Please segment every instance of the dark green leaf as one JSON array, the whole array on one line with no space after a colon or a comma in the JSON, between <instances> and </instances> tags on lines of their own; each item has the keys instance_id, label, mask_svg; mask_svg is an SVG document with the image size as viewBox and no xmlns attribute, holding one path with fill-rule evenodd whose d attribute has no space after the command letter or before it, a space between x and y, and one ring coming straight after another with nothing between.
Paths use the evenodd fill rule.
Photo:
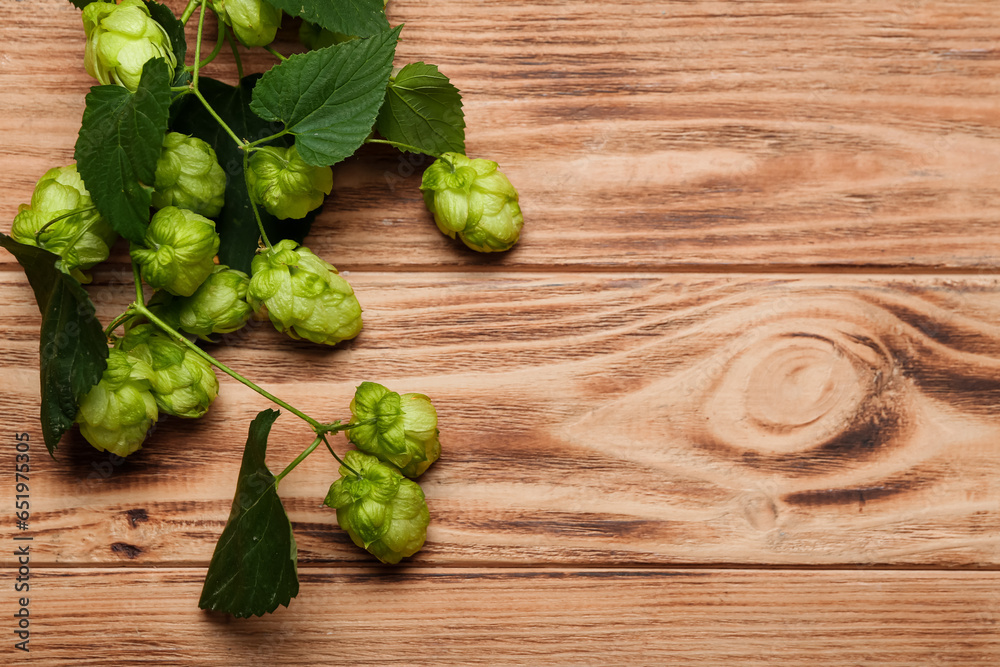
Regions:
<instances>
[{"instance_id":1,"label":"dark green leaf","mask_svg":"<svg viewBox=\"0 0 1000 667\"><path fill-rule=\"evenodd\" d=\"M217 220L217 227L221 240L219 255L220 263L250 273L251 261L258 247L259 234L245 183L242 160L243 154L234 141L206 111L201 102L192 96L186 96L174 108L174 119L171 123L171 130L195 136L209 143L216 152L219 163L227 173L227 182L224 207ZM252 90L260 75L245 77L238 88L207 77L199 77L199 88L212 107L238 136L251 140L261 139L279 132L282 125L263 121L249 110ZM268 214L263 208L259 209L269 239L274 243L281 239L289 238L302 243L318 211L311 212L302 220L279 220ZM274 145L289 146L294 140L286 135L275 141Z\"/></svg>"},{"instance_id":2,"label":"dark green leaf","mask_svg":"<svg viewBox=\"0 0 1000 667\"><path fill-rule=\"evenodd\" d=\"M74 423L80 400L102 377L108 355L108 345L89 296L77 280L56 268L55 263L60 257L39 248L19 243L0 233L0 245L13 254L23 268L33 290L42 319L40 335L41 427L47 450L53 455L61 437Z\"/></svg>"},{"instance_id":3,"label":"dark green leaf","mask_svg":"<svg viewBox=\"0 0 1000 667\"><path fill-rule=\"evenodd\" d=\"M98 0L70 0L71 3L79 9L81 10L92 2L96 1Z\"/></svg>"},{"instance_id":4,"label":"dark green leaf","mask_svg":"<svg viewBox=\"0 0 1000 667\"><path fill-rule=\"evenodd\" d=\"M139 85L135 93L116 85L95 86L87 96L82 125L75 149L78 170L98 209L118 233L133 241L141 241L148 223L152 183L166 128L170 98L170 71L164 59L154 59L145 64Z\"/></svg>"},{"instance_id":5,"label":"dark green leaf","mask_svg":"<svg viewBox=\"0 0 1000 667\"><path fill-rule=\"evenodd\" d=\"M192 74L179 68L176 72L175 77L172 83L172 87L177 87L188 86L192 79ZM171 106L173 102L187 95L189 91L171 91ZM173 110L173 106L170 108Z\"/></svg>"},{"instance_id":6,"label":"dark green leaf","mask_svg":"<svg viewBox=\"0 0 1000 667\"><path fill-rule=\"evenodd\" d=\"M337 0L333 3L329 0L269 0L269 3L291 16L298 16L311 23L317 24L326 29L344 34L365 37L374 35L388 30L389 26L384 9L384 0Z\"/></svg>"},{"instance_id":7,"label":"dark green leaf","mask_svg":"<svg viewBox=\"0 0 1000 667\"><path fill-rule=\"evenodd\" d=\"M251 109L264 120L282 122L287 130L295 136L295 143L301 157L308 163L320 166L331 165L353 154L370 133L384 97L400 28L392 30L366 39L355 40L292 56L263 75L254 89Z\"/></svg>"},{"instance_id":8,"label":"dark green leaf","mask_svg":"<svg viewBox=\"0 0 1000 667\"><path fill-rule=\"evenodd\" d=\"M388 85L385 101L378 115L376 129L381 136L390 141L421 149L421 151L435 156L447 152L465 153L465 124L460 92L436 66L419 62L404 66Z\"/></svg>"},{"instance_id":9,"label":"dark green leaf","mask_svg":"<svg viewBox=\"0 0 1000 667\"><path fill-rule=\"evenodd\" d=\"M275 479L266 466L265 455L270 428L280 413L273 410L263 410L251 423L230 516L214 552L204 584L199 605L202 609L227 612L237 617L259 616L274 611L280 604L285 606L298 594L297 563L297 549L291 525L274 485Z\"/></svg>"},{"instance_id":10,"label":"dark green leaf","mask_svg":"<svg viewBox=\"0 0 1000 667\"><path fill-rule=\"evenodd\" d=\"M164 28L171 42L172 49L177 61L174 77L176 79L182 74L186 55L186 40L184 26L169 8L152 0L144 0L152 18Z\"/></svg>"}]
</instances>

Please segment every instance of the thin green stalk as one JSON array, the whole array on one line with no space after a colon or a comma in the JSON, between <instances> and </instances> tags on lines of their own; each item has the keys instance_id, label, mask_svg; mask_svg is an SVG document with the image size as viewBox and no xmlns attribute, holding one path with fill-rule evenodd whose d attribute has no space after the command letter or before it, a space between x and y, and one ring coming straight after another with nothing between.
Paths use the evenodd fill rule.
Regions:
<instances>
[{"instance_id":1,"label":"thin green stalk","mask_svg":"<svg viewBox=\"0 0 1000 667\"><path fill-rule=\"evenodd\" d=\"M192 93L200 100L205 108L209 113L220 125L229 136L240 146L245 146L245 142L237 136L233 130L227 125L215 111L197 88L192 89Z\"/></svg>"},{"instance_id":2,"label":"thin green stalk","mask_svg":"<svg viewBox=\"0 0 1000 667\"><path fill-rule=\"evenodd\" d=\"M189 2L182 14L180 18L181 23L187 23L194 11L198 6L201 0L189 0Z\"/></svg>"},{"instance_id":3,"label":"thin green stalk","mask_svg":"<svg viewBox=\"0 0 1000 667\"><path fill-rule=\"evenodd\" d=\"M201 7L200 9L194 57L194 65L191 86L194 90L197 90L200 70L200 57L203 34L203 29L207 0L200 0Z\"/></svg>"},{"instance_id":4,"label":"thin green stalk","mask_svg":"<svg viewBox=\"0 0 1000 667\"><path fill-rule=\"evenodd\" d=\"M144 305L140 303L135 305L135 311L145 317L176 341L186 346L205 360L239 382L310 424L318 432L323 431L327 425L321 423L260 387L240 374L224 365L167 324L153 313Z\"/></svg>"},{"instance_id":5,"label":"thin green stalk","mask_svg":"<svg viewBox=\"0 0 1000 667\"><path fill-rule=\"evenodd\" d=\"M257 205L254 201L249 180L249 167L248 162L249 158L248 151L244 149L243 158L243 163L244 177L248 194L248 198L250 202L259 230L261 238L268 249L273 248L266 234L264 227Z\"/></svg>"},{"instance_id":6,"label":"thin green stalk","mask_svg":"<svg viewBox=\"0 0 1000 667\"><path fill-rule=\"evenodd\" d=\"M265 45L263 48L272 55L279 59L282 62L287 60L287 58L274 49L271 45Z\"/></svg>"},{"instance_id":7,"label":"thin green stalk","mask_svg":"<svg viewBox=\"0 0 1000 667\"><path fill-rule=\"evenodd\" d=\"M430 156L439 159L441 156L423 149L399 142L381 139L366 139L364 143L383 144L392 146L397 148Z\"/></svg>"},{"instance_id":8,"label":"thin green stalk","mask_svg":"<svg viewBox=\"0 0 1000 667\"><path fill-rule=\"evenodd\" d=\"M286 135L290 132L286 129L283 130L273 135L256 140L247 144L247 148L251 148L252 149L256 147Z\"/></svg>"},{"instance_id":9,"label":"thin green stalk","mask_svg":"<svg viewBox=\"0 0 1000 667\"><path fill-rule=\"evenodd\" d=\"M141 306L145 304L141 275L137 264L133 260L132 265L134 283L135 287L137 304Z\"/></svg>"},{"instance_id":10,"label":"thin green stalk","mask_svg":"<svg viewBox=\"0 0 1000 667\"><path fill-rule=\"evenodd\" d=\"M302 452L280 473L276 476L274 484L276 487L280 481L296 467L316 449L321 441L323 442L332 455L342 466L346 468L359 479L362 479L361 474L353 468L347 464L338 456L329 443L326 434L348 429L357 426L362 425L364 423L346 424L333 423L335 424L325 425L328 428L322 431L310 445Z\"/></svg>"},{"instance_id":11,"label":"thin green stalk","mask_svg":"<svg viewBox=\"0 0 1000 667\"><path fill-rule=\"evenodd\" d=\"M237 69L238 78L241 82L244 77L242 62L232 30L226 30L226 38L231 47Z\"/></svg>"},{"instance_id":12,"label":"thin green stalk","mask_svg":"<svg viewBox=\"0 0 1000 667\"><path fill-rule=\"evenodd\" d=\"M218 22L218 35L212 52L207 56L205 60L200 61L197 65L198 68L203 68L213 61L221 51L222 47L225 42L225 25L221 18ZM191 66L184 68L189 71L194 71L195 66ZM186 86L181 89L187 90L189 87Z\"/></svg>"},{"instance_id":13,"label":"thin green stalk","mask_svg":"<svg viewBox=\"0 0 1000 667\"><path fill-rule=\"evenodd\" d=\"M332 455L339 463L341 465L349 470L359 479L363 478L356 470L347 464L338 456L329 443L326 437L325 433L320 435L327 448Z\"/></svg>"},{"instance_id":14,"label":"thin green stalk","mask_svg":"<svg viewBox=\"0 0 1000 667\"><path fill-rule=\"evenodd\" d=\"M107 327L104 332L106 338L110 338L115 329L128 319L134 315L134 312L131 307L116 317Z\"/></svg>"},{"instance_id":15,"label":"thin green stalk","mask_svg":"<svg viewBox=\"0 0 1000 667\"><path fill-rule=\"evenodd\" d=\"M323 436L317 436L310 446L308 447L302 452L280 473L275 477L274 486L276 487L284 477L296 467L316 449L323 440Z\"/></svg>"},{"instance_id":16,"label":"thin green stalk","mask_svg":"<svg viewBox=\"0 0 1000 667\"><path fill-rule=\"evenodd\" d=\"M82 213L88 212L96 209L96 206L90 206L71 211L62 215L56 217L42 225L34 234L34 240L36 245L39 245L39 237L41 233L54 224L60 221L76 215Z\"/></svg>"}]
</instances>

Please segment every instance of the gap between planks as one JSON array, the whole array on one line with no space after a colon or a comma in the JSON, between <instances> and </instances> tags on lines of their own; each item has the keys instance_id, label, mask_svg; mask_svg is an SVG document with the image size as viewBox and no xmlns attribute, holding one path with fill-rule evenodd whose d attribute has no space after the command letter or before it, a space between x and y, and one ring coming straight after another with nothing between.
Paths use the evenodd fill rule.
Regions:
<instances>
[{"instance_id":1,"label":"gap between planks","mask_svg":"<svg viewBox=\"0 0 1000 667\"><path fill-rule=\"evenodd\" d=\"M619 266L567 265L540 266L499 264L487 266L465 265L444 265L438 266L410 265L396 267L373 265L338 265L338 272L345 275L408 274L424 275L437 273L448 274L510 274L523 275L568 274L620 276L667 275L689 276L706 275L754 276L771 275L778 277L788 275L817 277L884 276L898 275L913 278L946 276L957 278L980 278L1000 275L1000 262L993 268L949 267L931 268L919 265L882 266L769 264L725 265L690 265L686 264L641 266L625 269ZM96 280L87 286L100 286L105 282L98 279L103 275L132 271L127 264L104 263L90 271ZM14 262L0 259L0 273L23 273L21 267Z\"/></svg>"},{"instance_id":2,"label":"gap between planks","mask_svg":"<svg viewBox=\"0 0 1000 667\"><path fill-rule=\"evenodd\" d=\"M188 571L157 568L113 573L101 570L50 572L40 577L32 604L32 651L47 660L88 660L92 664L319 665L340 664L574 664L617 664L768 665L995 665L1000 646L996 625L999 611L993 591L998 576L991 573L940 573L845 574L838 572L786 573L660 569L639 571L594 568L576 573L554 568L518 572L483 568L461 571L417 568L401 573L382 573L375 568L325 569L303 573L301 592L289 606L264 617L239 620L196 608L201 582Z\"/></svg>"},{"instance_id":3,"label":"gap between planks","mask_svg":"<svg viewBox=\"0 0 1000 667\"><path fill-rule=\"evenodd\" d=\"M387 576L408 574L412 572L487 571L495 570L510 573L560 572L570 574L597 570L630 573L659 573L677 571L686 571L703 573L724 572L763 572L778 571L801 572L858 572L865 573L888 572L904 572L921 573L944 572L989 573L1000 572L1000 565L940 565L880 564L871 566L852 564L780 564L700 563L655 564L649 563L624 564L595 562L552 565L540 565L520 563L465 561L417 565L385 566L373 561L366 563L358 561L342 565L328 562L303 562L299 560L298 565L299 572L308 571L334 570L345 573L376 570ZM208 562L163 561L154 566L143 564L133 564L127 561L113 562L57 562L32 560L32 568L39 570L70 570L79 571L92 570L111 571L126 570L133 572L164 570L207 570ZM8 563L3 563L0 567L14 567Z\"/></svg>"}]
</instances>

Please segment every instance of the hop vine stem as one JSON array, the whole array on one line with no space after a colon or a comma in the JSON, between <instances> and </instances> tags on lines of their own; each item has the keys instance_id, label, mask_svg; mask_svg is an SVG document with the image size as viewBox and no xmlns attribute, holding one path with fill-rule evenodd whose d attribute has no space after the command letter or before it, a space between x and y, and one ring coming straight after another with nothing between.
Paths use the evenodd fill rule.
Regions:
<instances>
[{"instance_id":1,"label":"hop vine stem","mask_svg":"<svg viewBox=\"0 0 1000 667\"><path fill-rule=\"evenodd\" d=\"M342 424L336 423L328 425L328 429L318 434L312 443L275 477L274 485L277 486L281 480L311 454L312 454L321 442L325 444L327 448L333 456L342 466L346 468L359 479L362 479L361 474L342 460L331 447L327 439L327 434L350 429L368 422L360 422L352 424Z\"/></svg>"},{"instance_id":2,"label":"hop vine stem","mask_svg":"<svg viewBox=\"0 0 1000 667\"><path fill-rule=\"evenodd\" d=\"M200 63L201 59L200 54L203 35L204 18L205 18L207 0L201 0L201 5L198 24L194 58L194 66L191 85L193 89L197 91L201 64Z\"/></svg>"},{"instance_id":3,"label":"hop vine stem","mask_svg":"<svg viewBox=\"0 0 1000 667\"><path fill-rule=\"evenodd\" d=\"M187 23L193 13L198 6L202 0L189 0L189 2L182 14L180 18L181 23Z\"/></svg>"},{"instance_id":4,"label":"hop vine stem","mask_svg":"<svg viewBox=\"0 0 1000 667\"><path fill-rule=\"evenodd\" d=\"M35 244L41 247L39 240L40 234L56 223L79 214L91 211L96 209L96 205L73 210L54 218L43 225L34 233Z\"/></svg>"},{"instance_id":5,"label":"hop vine stem","mask_svg":"<svg viewBox=\"0 0 1000 667\"><path fill-rule=\"evenodd\" d=\"M269 53L279 59L282 63L288 59L280 53L271 46L266 44L263 48Z\"/></svg>"},{"instance_id":6,"label":"hop vine stem","mask_svg":"<svg viewBox=\"0 0 1000 667\"><path fill-rule=\"evenodd\" d=\"M257 223L261 238L268 249L274 249L268 238L256 203L253 198L249 177L249 150L244 150L243 155L243 168L245 184L247 189L248 197L252 209Z\"/></svg>"},{"instance_id":7,"label":"hop vine stem","mask_svg":"<svg viewBox=\"0 0 1000 667\"><path fill-rule=\"evenodd\" d=\"M138 265L133 260L132 265L133 276L136 295L136 303L141 305L145 303L144 295L141 276Z\"/></svg>"},{"instance_id":8,"label":"hop vine stem","mask_svg":"<svg viewBox=\"0 0 1000 667\"><path fill-rule=\"evenodd\" d=\"M253 382L220 362L196 345L185 336L174 329L140 302L133 305L133 312L140 314L146 318L174 340L186 346L203 359L259 394L307 422L318 432L328 430L329 426L318 421L262 388Z\"/></svg>"},{"instance_id":9,"label":"hop vine stem","mask_svg":"<svg viewBox=\"0 0 1000 667\"><path fill-rule=\"evenodd\" d=\"M317 434L313 442L290 463L275 479L275 486L318 447L320 443L324 444L336 460L360 479L361 475L338 456L329 443L327 435L374 423L375 419L343 424L339 421L328 423L322 423L262 388L258 385L217 360L153 313L143 302L143 287L138 267L133 261L132 266L136 289L137 301L124 312L113 320L105 331L106 335L110 335L119 325L130 317L137 314L144 317L177 342L185 346L209 363L269 400L307 422Z\"/></svg>"},{"instance_id":10,"label":"hop vine stem","mask_svg":"<svg viewBox=\"0 0 1000 667\"><path fill-rule=\"evenodd\" d=\"M332 456L344 467L351 471L358 479L363 478L358 471L357 471L349 465L338 456L329 443L326 436L326 432L320 435L320 436ZM348 431L348 428L343 429Z\"/></svg>"},{"instance_id":11,"label":"hop vine stem","mask_svg":"<svg viewBox=\"0 0 1000 667\"><path fill-rule=\"evenodd\" d=\"M230 45L234 58L237 69L238 78L241 82L244 76L242 61L240 56L233 32L226 30L226 38Z\"/></svg>"},{"instance_id":12,"label":"hop vine stem","mask_svg":"<svg viewBox=\"0 0 1000 667\"><path fill-rule=\"evenodd\" d=\"M213 61L221 51L222 47L226 40L225 24L221 19L217 21L218 27L218 32L215 44L211 53L203 60L196 62L196 64L185 68L187 70L192 72L197 69L203 68ZM183 87L184 90L189 87Z\"/></svg>"}]
</instances>

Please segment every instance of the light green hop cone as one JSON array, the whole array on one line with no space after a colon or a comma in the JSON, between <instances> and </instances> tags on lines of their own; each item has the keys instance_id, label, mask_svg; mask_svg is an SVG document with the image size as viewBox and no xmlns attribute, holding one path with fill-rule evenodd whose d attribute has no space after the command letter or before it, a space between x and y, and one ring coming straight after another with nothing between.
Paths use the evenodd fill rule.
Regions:
<instances>
[{"instance_id":1,"label":"light green hop cone","mask_svg":"<svg viewBox=\"0 0 1000 667\"><path fill-rule=\"evenodd\" d=\"M130 329L121 343L120 349L132 358L140 361L150 369L149 380L150 390L158 408L164 413L185 418L198 418L205 414L218 394L219 385L212 366L204 359L189 349L160 332L152 324L142 324Z\"/></svg>"},{"instance_id":2,"label":"light green hop cone","mask_svg":"<svg viewBox=\"0 0 1000 667\"><path fill-rule=\"evenodd\" d=\"M222 20L232 28L238 40L247 47L266 46L272 42L281 23L282 17L282 11L262 0L211 0L211 5Z\"/></svg>"},{"instance_id":3,"label":"light green hop cone","mask_svg":"<svg viewBox=\"0 0 1000 667\"><path fill-rule=\"evenodd\" d=\"M218 163L216 154L210 145L203 140L172 131L165 136L161 153L156 166L152 204L156 209L171 206L189 210L206 217L216 217L223 207L227 175Z\"/></svg>"},{"instance_id":4,"label":"light green hop cone","mask_svg":"<svg viewBox=\"0 0 1000 667\"><path fill-rule=\"evenodd\" d=\"M84 7L82 17L86 36L85 65L86 71L100 83L106 85L115 84L120 85L134 92L138 86L144 64L151 59L164 57L172 70L177 63L168 35L162 26L151 18L149 10L141 0L122 0L120 4L93 2Z\"/></svg>"},{"instance_id":5,"label":"light green hop cone","mask_svg":"<svg viewBox=\"0 0 1000 667\"><path fill-rule=\"evenodd\" d=\"M191 211L170 206L158 211L152 218L146 231L142 245L132 245L131 257L140 267L142 278L155 289L163 289L177 296L191 296L212 272L215 265L213 260L219 248L220 240L213 221Z\"/></svg>"},{"instance_id":6,"label":"light green hop cone","mask_svg":"<svg viewBox=\"0 0 1000 667\"><path fill-rule=\"evenodd\" d=\"M89 283L91 278L82 272L107 259L117 235L106 220L93 207L93 202L74 164L63 167L53 168L45 173L36 185L30 205L22 205L12 224L11 236L18 242L43 248L60 256L59 267L83 283Z\"/></svg>"},{"instance_id":7,"label":"light green hop cone","mask_svg":"<svg viewBox=\"0 0 1000 667\"><path fill-rule=\"evenodd\" d=\"M381 561L390 564L398 563L402 558L411 556L423 546L429 521L429 514L423 491L417 483L404 477L394 468L381 462L377 458L352 450L345 455L346 466L340 466L341 478L333 483L324 502L328 506L337 510L338 523L349 535L355 544L367 550ZM359 478L352 470L360 474Z\"/></svg>"},{"instance_id":8,"label":"light green hop cone","mask_svg":"<svg viewBox=\"0 0 1000 667\"><path fill-rule=\"evenodd\" d=\"M353 417L352 422L371 422L346 431L348 439L361 450L397 467L407 477L416 478L439 458L441 450L437 425L437 414L429 398L422 394L412 393L400 395L377 383L365 382L358 387L350 406Z\"/></svg>"},{"instance_id":9,"label":"light green hop cone","mask_svg":"<svg viewBox=\"0 0 1000 667\"><path fill-rule=\"evenodd\" d=\"M156 292L148 305L155 314L174 327L209 341L211 334L227 334L242 328L254 313L246 300L250 277L241 271L221 265L215 265L213 271L190 297L176 297L164 291Z\"/></svg>"},{"instance_id":10,"label":"light green hop cone","mask_svg":"<svg viewBox=\"0 0 1000 667\"><path fill-rule=\"evenodd\" d=\"M111 452L123 458L139 449L153 423L158 419L158 406L152 394L149 378L152 374L152 369L142 361L131 357L121 350L113 349L109 351L107 366L101 379L81 401L76 418L83 436L98 450Z\"/></svg>"},{"instance_id":11,"label":"light green hop cone","mask_svg":"<svg viewBox=\"0 0 1000 667\"><path fill-rule=\"evenodd\" d=\"M338 275L334 267L291 240L285 239L270 248L261 249L252 262L252 274L247 293L247 300L255 311L267 315L277 330L286 333L295 339L303 338L315 343L333 345L343 340L354 338L362 329L361 308L350 285Z\"/></svg>"},{"instance_id":12,"label":"light green hop cone","mask_svg":"<svg viewBox=\"0 0 1000 667\"><path fill-rule=\"evenodd\" d=\"M452 238L459 237L468 247L481 252L507 251L517 243L523 224L523 217L518 201L518 192L504 174L499 171L497 163L481 159L472 160L458 153L446 153L424 171L421 187L427 207L441 232Z\"/></svg>"},{"instance_id":13,"label":"light green hop cone","mask_svg":"<svg viewBox=\"0 0 1000 667\"><path fill-rule=\"evenodd\" d=\"M294 145L288 148L266 147L256 151L250 156L247 175L250 195L256 203L263 206L270 213L280 219L301 219L311 211L322 205L325 196L332 191L333 180L331 168L309 165L300 157Z\"/></svg>"}]
</instances>

